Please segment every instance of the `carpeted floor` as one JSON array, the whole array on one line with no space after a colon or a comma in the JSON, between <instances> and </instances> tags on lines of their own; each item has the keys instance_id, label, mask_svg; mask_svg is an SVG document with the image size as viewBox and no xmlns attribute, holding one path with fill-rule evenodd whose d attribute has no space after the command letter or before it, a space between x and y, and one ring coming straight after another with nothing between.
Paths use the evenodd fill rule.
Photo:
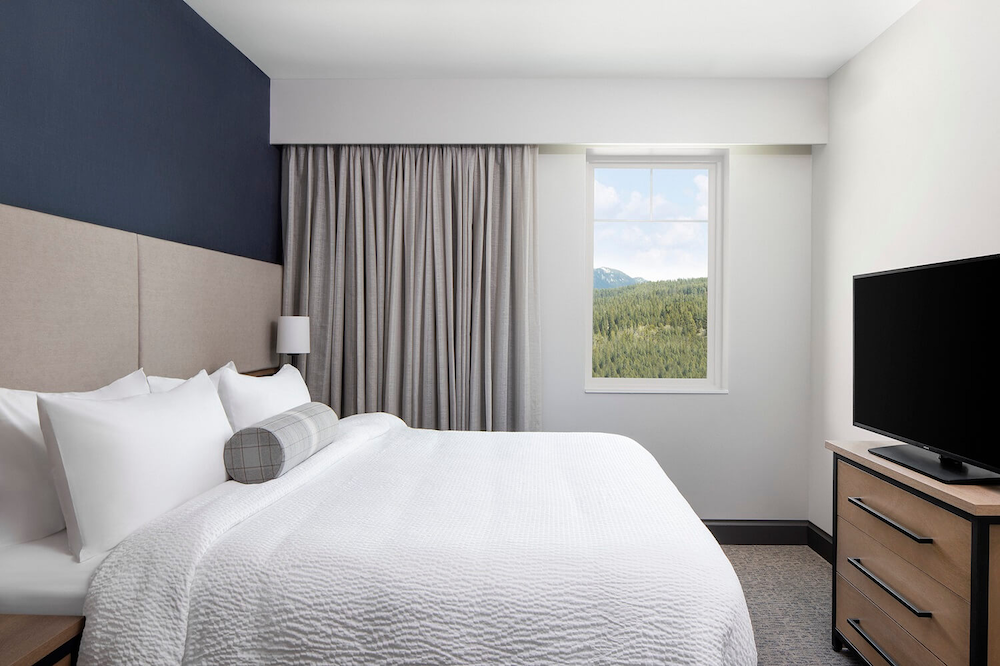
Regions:
<instances>
[{"instance_id":1,"label":"carpeted floor","mask_svg":"<svg viewBox=\"0 0 1000 666\"><path fill-rule=\"evenodd\" d=\"M837 654L831 648L831 566L807 546L781 546L725 545L724 549L743 585L756 638L759 666L855 666L863 663L848 648Z\"/></svg>"}]
</instances>

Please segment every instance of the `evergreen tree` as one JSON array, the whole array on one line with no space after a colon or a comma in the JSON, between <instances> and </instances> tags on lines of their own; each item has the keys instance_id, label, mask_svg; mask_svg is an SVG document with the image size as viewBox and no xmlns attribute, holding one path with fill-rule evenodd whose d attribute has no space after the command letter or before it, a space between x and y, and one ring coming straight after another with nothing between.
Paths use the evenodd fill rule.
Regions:
<instances>
[{"instance_id":1,"label":"evergreen tree","mask_svg":"<svg viewBox=\"0 0 1000 666\"><path fill-rule=\"evenodd\" d=\"M649 282L621 287L594 290L593 339L593 376L625 378L703 378L707 376L707 277L665 281Z\"/></svg>"}]
</instances>

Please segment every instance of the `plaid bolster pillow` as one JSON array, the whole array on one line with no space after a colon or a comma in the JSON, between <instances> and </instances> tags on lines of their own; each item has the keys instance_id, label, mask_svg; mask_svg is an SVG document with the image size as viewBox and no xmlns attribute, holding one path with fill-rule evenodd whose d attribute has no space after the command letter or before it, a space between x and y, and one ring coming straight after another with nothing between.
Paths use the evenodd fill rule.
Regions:
<instances>
[{"instance_id":1,"label":"plaid bolster pillow","mask_svg":"<svg viewBox=\"0 0 1000 666\"><path fill-rule=\"evenodd\" d=\"M229 475L235 480L242 483L262 483L282 475L333 441L339 416L328 406L321 403L311 402L293 408L238 431L226 442L224 450L224 462Z\"/></svg>"}]
</instances>

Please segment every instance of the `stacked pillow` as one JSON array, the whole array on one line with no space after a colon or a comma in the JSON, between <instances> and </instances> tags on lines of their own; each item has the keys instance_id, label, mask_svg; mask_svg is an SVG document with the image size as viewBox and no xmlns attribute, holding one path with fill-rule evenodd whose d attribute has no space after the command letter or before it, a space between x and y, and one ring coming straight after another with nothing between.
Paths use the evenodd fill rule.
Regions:
<instances>
[{"instance_id":1,"label":"stacked pillow","mask_svg":"<svg viewBox=\"0 0 1000 666\"><path fill-rule=\"evenodd\" d=\"M147 380L150 393L156 393L168 391L183 384L185 380L179 378L175 378L155 376L147 376ZM223 370L228 369L237 372L237 369L234 363L231 361L220 368L208 375L216 389L218 389L221 376Z\"/></svg>"},{"instance_id":2,"label":"stacked pillow","mask_svg":"<svg viewBox=\"0 0 1000 666\"><path fill-rule=\"evenodd\" d=\"M223 447L232 432L214 386L204 371L172 390L100 402L68 397L38 396L38 410L60 502L65 517L70 550L81 562L114 546L139 527L184 502L227 480L222 457Z\"/></svg>"},{"instance_id":3,"label":"stacked pillow","mask_svg":"<svg viewBox=\"0 0 1000 666\"><path fill-rule=\"evenodd\" d=\"M49 394L0 389L0 547L40 539L66 528L71 551L80 562L110 549L136 529L173 508L227 480L223 450L235 427L239 429L310 401L309 392L297 369L286 365L275 376L258 378L239 375L231 362L210 375L203 370L190 380L146 376L141 369L99 390L86 393Z\"/></svg>"},{"instance_id":4,"label":"stacked pillow","mask_svg":"<svg viewBox=\"0 0 1000 666\"><path fill-rule=\"evenodd\" d=\"M310 402L310 394L298 370L290 365L285 365L275 375L268 377L255 377L239 374L233 370L226 368L220 369L219 394L233 430L237 431L292 408Z\"/></svg>"},{"instance_id":5,"label":"stacked pillow","mask_svg":"<svg viewBox=\"0 0 1000 666\"><path fill-rule=\"evenodd\" d=\"M115 399L149 393L146 377L141 369L100 389L88 392L55 394L40 394L35 392L0 388L0 547L40 539L60 531L65 525L50 471L43 436L40 428L37 401L38 395L59 395L97 401Z\"/></svg>"}]
</instances>

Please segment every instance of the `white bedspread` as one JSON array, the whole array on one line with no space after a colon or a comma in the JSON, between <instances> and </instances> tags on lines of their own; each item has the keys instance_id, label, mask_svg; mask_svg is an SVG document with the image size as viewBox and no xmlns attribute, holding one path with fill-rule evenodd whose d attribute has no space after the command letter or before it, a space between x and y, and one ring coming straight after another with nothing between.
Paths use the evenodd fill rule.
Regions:
<instances>
[{"instance_id":1,"label":"white bedspread","mask_svg":"<svg viewBox=\"0 0 1000 666\"><path fill-rule=\"evenodd\" d=\"M378 414L344 418L338 441L279 479L251 487L229 482L185 504L131 536L108 556L92 582L85 608L87 618L80 663L205 664L524 664L557 663L755 665L753 633L740 583L723 552L651 456L631 439L601 434L508 434L452 433L409 429L393 416Z\"/></svg>"}]
</instances>

